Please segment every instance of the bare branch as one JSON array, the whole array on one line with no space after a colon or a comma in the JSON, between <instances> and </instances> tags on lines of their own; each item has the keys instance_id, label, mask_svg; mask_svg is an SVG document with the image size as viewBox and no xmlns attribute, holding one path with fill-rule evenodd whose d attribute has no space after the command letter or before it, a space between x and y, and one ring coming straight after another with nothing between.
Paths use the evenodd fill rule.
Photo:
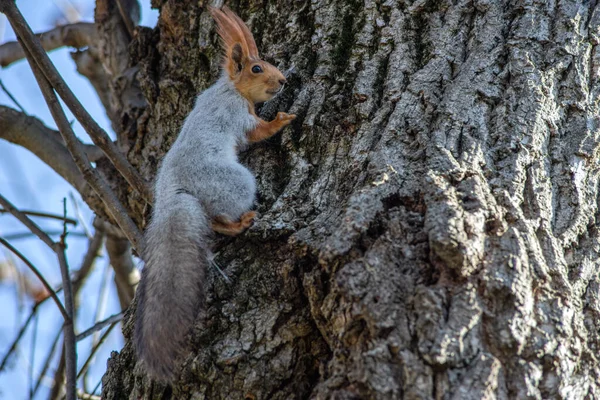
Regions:
<instances>
[{"instance_id":1,"label":"bare branch","mask_svg":"<svg viewBox=\"0 0 600 400\"><path fill-rule=\"evenodd\" d=\"M76 341L80 341L91 335L96 332L102 329L106 326L110 324L118 322L122 320L124 312L120 312L109 317L104 320L97 323L90 328L81 333L76 336Z\"/></svg>"},{"instance_id":2,"label":"bare branch","mask_svg":"<svg viewBox=\"0 0 600 400\"><path fill-rule=\"evenodd\" d=\"M106 248L110 261L112 267L115 272L115 281L120 302L122 309L126 309L132 301L135 294L135 287L140 280L140 276L139 272L135 266L132 257L130 243L126 240L118 238L111 235L107 235Z\"/></svg>"},{"instance_id":3,"label":"bare branch","mask_svg":"<svg viewBox=\"0 0 600 400\"><path fill-rule=\"evenodd\" d=\"M41 212L26 210L19 210L24 214L25 214L29 216L42 217L46 218L59 220L64 221L68 224L74 225L75 226L77 225L78 221L70 218L65 218L62 216ZM0 209L0 214L2 213L6 213L7 211L8 210Z\"/></svg>"},{"instance_id":4,"label":"bare branch","mask_svg":"<svg viewBox=\"0 0 600 400\"><path fill-rule=\"evenodd\" d=\"M99 97L100 100L103 105L108 116L112 123L113 130L117 131L115 123L115 112L111 106L109 89L108 76L107 72L104 67L97 54L97 49L91 47L86 50L69 53L71 57L74 61L78 72L87 78L94 88Z\"/></svg>"},{"instance_id":5,"label":"bare branch","mask_svg":"<svg viewBox=\"0 0 600 400\"><path fill-rule=\"evenodd\" d=\"M46 357L44 362L43 367L39 375L33 390L33 397L37 392L44 378L51 362L54 354L62 332L62 325L56 334L50 349Z\"/></svg>"},{"instance_id":6,"label":"bare branch","mask_svg":"<svg viewBox=\"0 0 600 400\"><path fill-rule=\"evenodd\" d=\"M7 240L18 240L27 238L33 236L35 236L32 232L28 231L26 232L22 232L7 234L3 236ZM69 232L70 237L78 237L85 238L87 237L85 233L83 232ZM59 235L63 232L51 231L46 231L47 234L51 236Z\"/></svg>"},{"instance_id":7,"label":"bare branch","mask_svg":"<svg viewBox=\"0 0 600 400\"><path fill-rule=\"evenodd\" d=\"M102 245L104 241L104 231L96 230L92 238L89 243L88 249L85 255L81 265L77 272L77 276L73 282L74 292L77 294L83 285L91 270L95 260L98 256Z\"/></svg>"},{"instance_id":8,"label":"bare branch","mask_svg":"<svg viewBox=\"0 0 600 400\"><path fill-rule=\"evenodd\" d=\"M104 342L112 330L116 325L118 321L112 323L107 330L103 334L100 338L97 344L95 345L90 354L77 375L78 380L86 371L94 357L97 351L101 346Z\"/></svg>"},{"instance_id":9,"label":"bare branch","mask_svg":"<svg viewBox=\"0 0 600 400\"><path fill-rule=\"evenodd\" d=\"M17 336L11 345L7 353L2 360L0 364L0 371L4 371L3 370L6 364L12 354L16 349L18 343L22 337L34 316L36 314L37 308L39 304L36 304L33 308L29 316L26 321L21 327Z\"/></svg>"},{"instance_id":10,"label":"bare branch","mask_svg":"<svg viewBox=\"0 0 600 400\"><path fill-rule=\"evenodd\" d=\"M16 207L0 194L0 205L2 205L6 211L10 213L14 216L20 221L48 246L52 249L54 249L55 243L41 228L30 219L22 212L17 209Z\"/></svg>"},{"instance_id":11,"label":"bare branch","mask_svg":"<svg viewBox=\"0 0 600 400\"><path fill-rule=\"evenodd\" d=\"M95 145L87 144L82 143L81 145L84 151L90 162L96 162L105 156L101 149Z\"/></svg>"},{"instance_id":12,"label":"bare branch","mask_svg":"<svg viewBox=\"0 0 600 400\"><path fill-rule=\"evenodd\" d=\"M17 144L29 150L49 166L75 188L79 192L83 194L87 184L81 173L63 143L59 133L46 127L41 121L34 117L29 116L7 107L0 105L0 125L4 129L0 129L0 138L4 139L12 143Z\"/></svg>"},{"instance_id":13,"label":"bare branch","mask_svg":"<svg viewBox=\"0 0 600 400\"><path fill-rule=\"evenodd\" d=\"M63 346L60 359L54 375L52 388L48 398L52 400L64 399L64 393L65 369L66 361L64 344Z\"/></svg>"},{"instance_id":14,"label":"bare branch","mask_svg":"<svg viewBox=\"0 0 600 400\"><path fill-rule=\"evenodd\" d=\"M87 237L91 240L93 236L82 214L80 209L78 200L73 193L70 190L69 194L75 213L79 222L80 222Z\"/></svg>"},{"instance_id":15,"label":"bare branch","mask_svg":"<svg viewBox=\"0 0 600 400\"><path fill-rule=\"evenodd\" d=\"M5 106L0 105L0 125L4 129L0 129L0 139L4 139L14 144L20 145L33 153L74 187L82 196L86 197L88 191L87 184L82 176L64 144L59 132L47 127L38 119ZM86 144L81 144L91 162L96 162L105 155L97 146Z\"/></svg>"},{"instance_id":16,"label":"bare branch","mask_svg":"<svg viewBox=\"0 0 600 400\"><path fill-rule=\"evenodd\" d=\"M94 226L97 230L101 230L106 233L107 239L105 246L110 260L110 264L115 273L115 282L120 303L122 309L127 308L133 299L135 292L135 287L140 279L140 274L134 263L129 242L120 230L112 224L100 218L94 219Z\"/></svg>"},{"instance_id":17,"label":"bare branch","mask_svg":"<svg viewBox=\"0 0 600 400\"><path fill-rule=\"evenodd\" d=\"M0 79L0 87L6 94L11 100L21 111L25 113L25 111L24 107L20 104L16 98L8 89Z\"/></svg>"},{"instance_id":18,"label":"bare branch","mask_svg":"<svg viewBox=\"0 0 600 400\"><path fill-rule=\"evenodd\" d=\"M108 185L105 179L92 167L81 147L61 107L55 94L50 85L39 69L38 66L27 51L27 57L46 101L66 145L74 159L77 166L86 180L103 201L112 217L119 225L134 247L136 248L141 241L141 234L112 190ZM6 0L0 0L0 4Z\"/></svg>"},{"instance_id":19,"label":"bare branch","mask_svg":"<svg viewBox=\"0 0 600 400\"><path fill-rule=\"evenodd\" d=\"M66 310L60 301L55 292L36 267L21 253L9 243L4 239L0 236L0 243L12 252L24 262L32 271L38 278L47 290L50 295L57 305L61 313L66 320L69 316Z\"/></svg>"},{"instance_id":20,"label":"bare branch","mask_svg":"<svg viewBox=\"0 0 600 400\"><path fill-rule=\"evenodd\" d=\"M30 349L30 356L28 372L29 390L29 399L32 400L33 398L33 376L34 374L33 369L35 362L35 356L37 345L37 338L39 327L39 314L35 313L32 337L30 344L31 348Z\"/></svg>"},{"instance_id":21,"label":"bare branch","mask_svg":"<svg viewBox=\"0 0 600 400\"><path fill-rule=\"evenodd\" d=\"M65 241L67 234L67 225L63 222L63 234L61 235L60 242L55 244L54 249L57 255L60 267L63 284L64 297L65 305L71 319L66 320L63 326L64 338L64 352L66 360L66 382L67 397L71 399L75 398L77 377L76 379L77 357L77 352L75 336L74 319L74 299L72 283L70 277L68 264L66 256L66 245ZM63 198L63 207L64 217L66 218L67 211L66 198Z\"/></svg>"},{"instance_id":22,"label":"bare branch","mask_svg":"<svg viewBox=\"0 0 600 400\"><path fill-rule=\"evenodd\" d=\"M73 320L74 308L72 288L65 251L66 246L64 242L66 235L66 221L63 225L63 232L60 242L55 242L32 221L23 213L18 210L6 199L0 195L0 203L4 208L18 219L33 232L56 253L61 271L65 303L65 307L59 307L65 320L63 328L65 341L64 351L66 362L67 384L67 396L69 400L75 399L76 377L76 345ZM32 270L42 281L49 291L52 290L41 275L25 257L20 258L29 265ZM21 255L5 241L0 240L0 242L6 246L8 245L15 254ZM66 198L64 204L64 221L66 218ZM59 301L55 293L54 294L55 301Z\"/></svg>"},{"instance_id":23,"label":"bare branch","mask_svg":"<svg viewBox=\"0 0 600 400\"><path fill-rule=\"evenodd\" d=\"M76 344L73 319L74 311L74 306L72 289L67 260L65 254L65 243L62 241L55 246L61 270L66 310L69 313L70 319L65 321L63 328L64 336L64 351L66 362L67 399L74 399L76 388L76 371L77 361Z\"/></svg>"},{"instance_id":24,"label":"bare branch","mask_svg":"<svg viewBox=\"0 0 600 400\"><path fill-rule=\"evenodd\" d=\"M81 22L57 27L47 32L36 34L36 35L45 51L51 51L65 46L77 48L79 49L88 46L96 41L96 28L94 23L87 23ZM0 66L5 67L16 61L23 59L25 55L19 43L15 42L8 42L0 45Z\"/></svg>"},{"instance_id":25,"label":"bare branch","mask_svg":"<svg viewBox=\"0 0 600 400\"><path fill-rule=\"evenodd\" d=\"M54 66L13 1L9 0L0 0L0 10L6 15L18 37L24 44L29 55L27 56L33 71L35 65L39 66L41 72L67 105L92 139L105 153L115 167L136 191L137 190L148 202L152 203L153 194L148 184L133 167L110 139L107 133L96 123L66 84Z\"/></svg>"},{"instance_id":26,"label":"bare branch","mask_svg":"<svg viewBox=\"0 0 600 400\"><path fill-rule=\"evenodd\" d=\"M101 397L99 396L88 393L83 392L85 391L78 390L77 393L78 398L82 400L101 400Z\"/></svg>"},{"instance_id":27,"label":"bare branch","mask_svg":"<svg viewBox=\"0 0 600 400\"><path fill-rule=\"evenodd\" d=\"M94 395L96 394L102 383L102 379L100 379L94 388L90 393L81 393L81 394L78 392L79 399L84 400L101 400L101 396Z\"/></svg>"},{"instance_id":28,"label":"bare branch","mask_svg":"<svg viewBox=\"0 0 600 400\"><path fill-rule=\"evenodd\" d=\"M125 25L131 39L133 36L135 27L131 17L127 10L123 0L116 0L117 6L118 6L119 12Z\"/></svg>"},{"instance_id":29,"label":"bare branch","mask_svg":"<svg viewBox=\"0 0 600 400\"><path fill-rule=\"evenodd\" d=\"M73 281L73 298L76 300L85 280L92 269L93 264L103 241L104 233L98 230L96 230L93 237L90 241L88 249L79 269L76 272ZM58 367L56 370L54 377L54 384L52 388L50 398L55 399L60 398L64 384L65 369L66 363L66 358L64 349L63 349Z\"/></svg>"}]
</instances>

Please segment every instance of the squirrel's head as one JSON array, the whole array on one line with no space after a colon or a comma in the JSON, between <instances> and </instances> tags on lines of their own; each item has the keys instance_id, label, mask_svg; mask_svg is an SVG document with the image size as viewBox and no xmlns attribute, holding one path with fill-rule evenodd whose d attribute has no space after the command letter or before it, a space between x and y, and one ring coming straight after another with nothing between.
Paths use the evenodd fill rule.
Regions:
<instances>
[{"instance_id":1,"label":"squirrel's head","mask_svg":"<svg viewBox=\"0 0 600 400\"><path fill-rule=\"evenodd\" d=\"M269 100L281 90L286 81L282 73L275 67L269 63L260 59L255 41L249 29L238 16L225 6L222 10L215 8L210 8L210 12L217 24L219 34L223 42L223 47L225 54L223 68L239 92L251 103L263 102Z\"/></svg>"}]
</instances>

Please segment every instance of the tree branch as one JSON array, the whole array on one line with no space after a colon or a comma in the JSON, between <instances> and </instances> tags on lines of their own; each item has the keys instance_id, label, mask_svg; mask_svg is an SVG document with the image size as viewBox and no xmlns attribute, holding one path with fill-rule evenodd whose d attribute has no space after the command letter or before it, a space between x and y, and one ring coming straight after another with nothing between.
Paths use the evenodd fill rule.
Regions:
<instances>
[{"instance_id":1,"label":"tree branch","mask_svg":"<svg viewBox=\"0 0 600 400\"><path fill-rule=\"evenodd\" d=\"M140 274L133 261L131 253L131 247L128 241L123 239L118 239L113 236L107 235L107 240L105 245L110 261L112 267L115 273L114 278L121 307L123 310L127 308L133 299L135 294L135 288L140 279Z\"/></svg>"},{"instance_id":2,"label":"tree branch","mask_svg":"<svg viewBox=\"0 0 600 400\"><path fill-rule=\"evenodd\" d=\"M115 110L111 107L110 98L108 78L108 74L99 58L97 54L97 48L92 51L92 47L87 49L88 50L73 52L70 55L76 65L77 71L82 75L86 77L94 88L111 122L113 130L117 133L117 127L115 115Z\"/></svg>"},{"instance_id":3,"label":"tree branch","mask_svg":"<svg viewBox=\"0 0 600 400\"><path fill-rule=\"evenodd\" d=\"M141 235L137 227L133 222L105 180L91 165L80 145L64 113L52 88L27 50L26 54L31 66L33 72L65 143L77 166L86 180L102 200L106 206L108 211L135 248L141 243ZM0 5L4 3L7 0L0 0Z\"/></svg>"},{"instance_id":4,"label":"tree branch","mask_svg":"<svg viewBox=\"0 0 600 400\"><path fill-rule=\"evenodd\" d=\"M94 357L97 351L101 346L104 342L112 330L116 325L120 319L116 319L116 320L112 322L107 330L103 333L98 342L93 348L90 354L77 375L78 380L82 375L86 371ZM115 317L117 316L112 316Z\"/></svg>"},{"instance_id":5,"label":"tree branch","mask_svg":"<svg viewBox=\"0 0 600 400\"><path fill-rule=\"evenodd\" d=\"M59 138L59 133L45 126L41 121L34 117L29 116L7 107L0 105L0 126L4 127L0 131L0 138L21 146L30 151L50 167L68 182L79 192L83 194L86 190L87 183L78 169L67 149Z\"/></svg>"},{"instance_id":6,"label":"tree branch","mask_svg":"<svg viewBox=\"0 0 600 400\"><path fill-rule=\"evenodd\" d=\"M0 236L0 244L1 244L8 249L25 263L29 268L38 278L46 289L56 304L59 309L65 320L69 318L69 316L65 308L58 297L56 293L36 267L21 253L8 242Z\"/></svg>"},{"instance_id":7,"label":"tree branch","mask_svg":"<svg viewBox=\"0 0 600 400\"><path fill-rule=\"evenodd\" d=\"M0 79L0 87L11 100L21 111L25 113L25 109L24 108L16 98L8 89Z\"/></svg>"},{"instance_id":8,"label":"tree branch","mask_svg":"<svg viewBox=\"0 0 600 400\"><path fill-rule=\"evenodd\" d=\"M102 245L104 241L104 231L96 230L92 238L89 243L88 249L85 255L81 265L77 272L77 276L73 281L74 293L78 293L88 277L94 263L99 254Z\"/></svg>"},{"instance_id":9,"label":"tree branch","mask_svg":"<svg viewBox=\"0 0 600 400\"><path fill-rule=\"evenodd\" d=\"M17 336L11 345L5 356L3 358L1 363L0 361L0 371L4 371L3 370L6 364L12 354L15 350L19 342L23 336L29 324L35 315L40 302L33 307L31 312L29 316L25 322L21 327Z\"/></svg>"},{"instance_id":10,"label":"tree branch","mask_svg":"<svg viewBox=\"0 0 600 400\"><path fill-rule=\"evenodd\" d=\"M10 213L26 226L29 229L49 247L54 250L55 242L36 224L30 219L22 212L20 211L11 203L4 197L0 193L0 204L6 211Z\"/></svg>"},{"instance_id":11,"label":"tree branch","mask_svg":"<svg viewBox=\"0 0 600 400\"><path fill-rule=\"evenodd\" d=\"M70 218L65 218L62 216L41 212L25 210L20 210L22 213L29 216L42 217L50 219L54 219L63 221L69 224L76 226L78 223L78 221ZM7 210L1 209L0 210L0 214L8 212Z\"/></svg>"},{"instance_id":12,"label":"tree branch","mask_svg":"<svg viewBox=\"0 0 600 400\"><path fill-rule=\"evenodd\" d=\"M31 231L22 232L12 233L4 235L5 240L18 240L27 238L35 235ZM78 237L85 238L88 236L83 232L69 232L69 237ZM60 235L63 231L47 231L48 235L53 236Z\"/></svg>"},{"instance_id":13,"label":"tree branch","mask_svg":"<svg viewBox=\"0 0 600 400\"><path fill-rule=\"evenodd\" d=\"M97 33L95 23L79 23L71 24L57 27L47 32L35 34L45 51L51 51L65 46L77 48L79 49L93 44L97 39ZM23 50L17 41L0 44L0 66L5 67L25 57Z\"/></svg>"},{"instance_id":14,"label":"tree branch","mask_svg":"<svg viewBox=\"0 0 600 400\"><path fill-rule=\"evenodd\" d=\"M34 398L44 378L52 360L54 354L62 332L62 326L56 334L49 352L46 357L41 371L39 375L33 390L33 396Z\"/></svg>"},{"instance_id":15,"label":"tree branch","mask_svg":"<svg viewBox=\"0 0 600 400\"><path fill-rule=\"evenodd\" d=\"M117 5L124 24L129 34L130 39L133 37L134 33L135 26L133 21L126 7L126 5L123 0L116 0Z\"/></svg>"},{"instance_id":16,"label":"tree branch","mask_svg":"<svg viewBox=\"0 0 600 400\"><path fill-rule=\"evenodd\" d=\"M102 329L106 326L110 324L118 322L122 320L124 311L113 315L109 317L102 321L100 321L95 324L90 328L81 333L76 336L76 341L80 341L91 335L96 332Z\"/></svg>"},{"instance_id":17,"label":"tree branch","mask_svg":"<svg viewBox=\"0 0 600 400\"><path fill-rule=\"evenodd\" d=\"M74 310L72 287L68 270L68 265L65 254L65 250L66 246L64 240L66 233L66 222L64 225L64 230L60 242L55 242L29 218L15 207L6 199L0 195L0 204L9 212L18 219L55 252L60 266L63 284L65 304L61 311L64 311L63 316L65 322L63 326L65 341L64 351L66 356L67 384L67 394L69 399L75 399L76 373L76 345L73 320ZM53 295L52 290L44 279L42 281ZM34 273L41 279L43 279L37 270L33 268ZM34 267L23 257L22 259L31 267ZM55 301L59 300L54 292ZM66 202L65 204L65 215L66 213ZM5 241L3 244L8 245Z\"/></svg>"},{"instance_id":18,"label":"tree branch","mask_svg":"<svg viewBox=\"0 0 600 400\"><path fill-rule=\"evenodd\" d=\"M65 252L66 246L62 239L55 247L56 254L57 254L60 266L63 283L64 296L66 308L70 316L70 320L66 321L63 327L64 335L64 346L66 359L67 393L67 399L74 398L74 394L76 389L76 374L77 358L75 334L73 321L74 311L74 307L72 287L69 274L69 270Z\"/></svg>"},{"instance_id":19,"label":"tree branch","mask_svg":"<svg viewBox=\"0 0 600 400\"><path fill-rule=\"evenodd\" d=\"M13 0L0 0L0 11L6 15L19 39L24 45L26 52L30 53L27 57L33 70L35 65L39 66L40 71L60 96L92 139L105 153L115 167L129 183L136 190L149 202L152 203L153 194L148 184L133 167L110 139L108 135L92 118L66 84L52 63L15 4Z\"/></svg>"}]
</instances>

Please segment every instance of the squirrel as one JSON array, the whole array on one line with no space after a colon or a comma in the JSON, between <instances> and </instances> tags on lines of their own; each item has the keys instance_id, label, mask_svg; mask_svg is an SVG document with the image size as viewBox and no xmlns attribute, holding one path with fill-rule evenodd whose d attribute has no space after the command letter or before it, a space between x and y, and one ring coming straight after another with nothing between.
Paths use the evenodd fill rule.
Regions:
<instances>
[{"instance_id":1,"label":"squirrel","mask_svg":"<svg viewBox=\"0 0 600 400\"><path fill-rule=\"evenodd\" d=\"M283 89L286 79L278 69L260 58L253 35L241 19L227 7L220 9L211 7L209 11L216 22L224 53L221 76L214 84L199 95L176 140L162 161L155 184L155 202L150 222L145 232L142 258L145 263L137 293L138 300L134 335L137 358L142 361L149 376L164 382L174 381L179 358L184 354L186 336L191 330L195 319L203 311L205 273L211 258L210 242L213 231L230 236L238 235L253 224L256 213L251 210L257 193L254 175L238 161L237 149L249 143L257 142L272 136L295 119L296 115L279 112L273 121L267 122L256 116L254 105L271 99Z\"/></svg>"}]
</instances>

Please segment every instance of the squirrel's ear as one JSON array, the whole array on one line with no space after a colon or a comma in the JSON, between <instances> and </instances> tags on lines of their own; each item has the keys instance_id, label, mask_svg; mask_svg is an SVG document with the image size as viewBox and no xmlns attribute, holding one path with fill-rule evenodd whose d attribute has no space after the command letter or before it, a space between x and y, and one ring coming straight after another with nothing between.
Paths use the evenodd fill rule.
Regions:
<instances>
[{"instance_id":1,"label":"squirrel's ear","mask_svg":"<svg viewBox=\"0 0 600 400\"><path fill-rule=\"evenodd\" d=\"M236 43L232 48L231 53L231 57L233 62L236 69L236 73L240 73L243 68L243 58L244 60L242 48L240 44Z\"/></svg>"}]
</instances>

